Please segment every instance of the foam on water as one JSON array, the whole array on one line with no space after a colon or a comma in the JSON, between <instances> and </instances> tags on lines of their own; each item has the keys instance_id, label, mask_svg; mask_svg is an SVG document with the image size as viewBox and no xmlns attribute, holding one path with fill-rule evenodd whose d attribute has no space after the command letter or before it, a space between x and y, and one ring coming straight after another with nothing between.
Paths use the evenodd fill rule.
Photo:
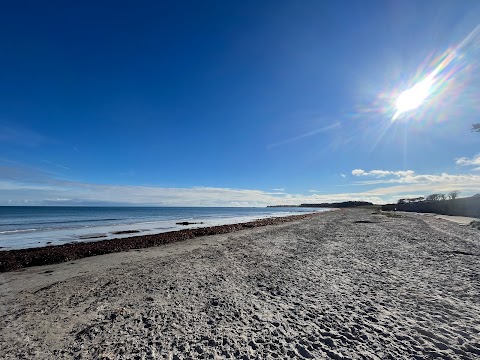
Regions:
<instances>
[{"instance_id":1,"label":"foam on water","mask_svg":"<svg viewBox=\"0 0 480 360\"><path fill-rule=\"evenodd\" d=\"M83 242L105 240L116 238L123 238L140 235L147 235L192 228L197 228L247 222L259 219L295 215L327 210L328 209L298 208L96 208L22 207L0 207L0 250L6 250L49 246L75 242ZM176 224L184 221L195 224L183 225Z\"/></svg>"}]
</instances>

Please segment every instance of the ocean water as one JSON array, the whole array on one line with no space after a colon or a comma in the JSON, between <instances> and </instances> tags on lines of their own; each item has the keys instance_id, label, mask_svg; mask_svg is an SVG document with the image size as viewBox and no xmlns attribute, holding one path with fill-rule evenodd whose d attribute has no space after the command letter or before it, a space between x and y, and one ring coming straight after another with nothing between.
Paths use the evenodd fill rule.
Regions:
<instances>
[{"instance_id":1,"label":"ocean water","mask_svg":"<svg viewBox=\"0 0 480 360\"><path fill-rule=\"evenodd\" d=\"M159 233L189 228L202 227L245 222L257 219L301 214L328 210L319 208L300 208L296 207L266 208L186 207L58 207L48 206L26 207L10 207L0 206L0 251L5 250L38 247L85 241L93 241ZM198 224L186 225L177 225L176 222L189 222ZM135 233L123 234L117 234L123 231L135 231Z\"/></svg>"}]
</instances>

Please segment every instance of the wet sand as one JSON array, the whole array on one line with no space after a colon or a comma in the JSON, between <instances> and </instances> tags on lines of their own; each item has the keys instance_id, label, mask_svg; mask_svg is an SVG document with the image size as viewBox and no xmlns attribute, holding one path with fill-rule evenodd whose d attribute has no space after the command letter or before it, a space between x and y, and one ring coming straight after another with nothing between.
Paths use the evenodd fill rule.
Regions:
<instances>
[{"instance_id":1,"label":"wet sand","mask_svg":"<svg viewBox=\"0 0 480 360\"><path fill-rule=\"evenodd\" d=\"M232 358L239 359L308 358L331 359L474 359L480 356L480 231L440 219L412 214L393 217L374 213L370 210L357 209L331 212L298 221L190 239L157 247L85 258L66 263L36 267L0 274L0 359L143 359Z\"/></svg>"}]
</instances>

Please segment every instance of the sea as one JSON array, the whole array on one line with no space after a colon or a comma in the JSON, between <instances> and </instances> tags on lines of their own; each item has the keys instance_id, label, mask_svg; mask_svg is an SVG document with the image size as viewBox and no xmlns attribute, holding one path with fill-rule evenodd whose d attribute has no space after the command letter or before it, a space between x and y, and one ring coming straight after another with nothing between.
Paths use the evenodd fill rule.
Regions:
<instances>
[{"instance_id":1,"label":"sea","mask_svg":"<svg viewBox=\"0 0 480 360\"><path fill-rule=\"evenodd\" d=\"M239 223L260 219L302 214L329 210L320 208L282 207L271 207L267 208L255 207L95 207L15 206L0 206L0 251L49 246L77 242L97 241L141 235L148 235L185 229ZM180 225L176 223L188 222L190 225Z\"/></svg>"}]
</instances>

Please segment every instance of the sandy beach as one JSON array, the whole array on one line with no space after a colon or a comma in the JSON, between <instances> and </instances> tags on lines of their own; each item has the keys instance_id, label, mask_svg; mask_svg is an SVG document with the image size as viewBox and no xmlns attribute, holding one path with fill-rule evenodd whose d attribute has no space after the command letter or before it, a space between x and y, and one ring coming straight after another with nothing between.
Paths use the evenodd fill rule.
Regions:
<instances>
[{"instance_id":1,"label":"sandy beach","mask_svg":"<svg viewBox=\"0 0 480 360\"><path fill-rule=\"evenodd\" d=\"M297 221L243 230L231 233L199 237L156 247L91 257L53 265L38 266L0 274L0 358L5 359L263 359L309 358L326 359L480 359L480 231L435 217L406 214L393 217L363 209L348 209L324 213Z\"/></svg>"}]
</instances>

